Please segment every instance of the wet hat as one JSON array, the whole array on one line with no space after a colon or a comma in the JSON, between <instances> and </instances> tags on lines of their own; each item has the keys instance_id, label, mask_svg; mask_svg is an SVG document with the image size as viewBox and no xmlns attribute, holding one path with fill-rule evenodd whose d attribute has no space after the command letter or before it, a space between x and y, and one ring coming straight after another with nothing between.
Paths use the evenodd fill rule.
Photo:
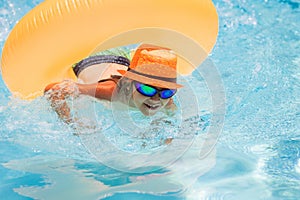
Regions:
<instances>
[{"instance_id":1,"label":"wet hat","mask_svg":"<svg viewBox=\"0 0 300 200\"><path fill-rule=\"evenodd\" d=\"M177 69L176 71L177 63L177 57L175 53L170 49L153 45L147 44L142 44L136 50L131 62L128 70L123 76L142 83L158 87L174 89L182 87L183 86L177 83Z\"/></svg>"}]
</instances>

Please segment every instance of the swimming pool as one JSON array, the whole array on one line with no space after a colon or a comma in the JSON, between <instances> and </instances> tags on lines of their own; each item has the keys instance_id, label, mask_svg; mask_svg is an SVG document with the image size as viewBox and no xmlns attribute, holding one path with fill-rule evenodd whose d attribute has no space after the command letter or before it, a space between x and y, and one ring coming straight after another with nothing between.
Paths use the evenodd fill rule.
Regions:
<instances>
[{"instance_id":1,"label":"swimming pool","mask_svg":"<svg viewBox=\"0 0 300 200\"><path fill-rule=\"evenodd\" d=\"M126 173L106 167L95 160L82 144L78 137L74 137L69 128L58 122L54 113L49 111L49 105L42 99L32 102L26 102L12 98L1 78L0 111L1 127L0 138L0 197L4 199L81 199L152 199L270 199L300 199L300 154L299 111L300 23L300 2L296 0L251 1L239 0L214 0L219 14L220 26L219 36L211 58L221 75L226 95L226 113L224 126L217 145L216 158L212 153L210 161L201 163L207 168L202 170L196 182L191 185L187 191L178 193L176 185L160 190L169 192L163 195L153 194L153 190L158 183L153 181L148 194L142 194L137 191L146 191L143 186L123 187L134 180L146 180L151 183L151 177L163 177L159 183L164 186L164 168L154 173L138 174ZM8 1L0 0L2 6L0 10L0 21L1 27L0 36L1 48L13 24L40 1ZM204 107L202 115L204 130L210 117ZM195 75L190 82L202 83L200 78ZM210 104L203 99L202 105ZM184 182L180 177L174 177L179 181Z\"/></svg>"}]
</instances>

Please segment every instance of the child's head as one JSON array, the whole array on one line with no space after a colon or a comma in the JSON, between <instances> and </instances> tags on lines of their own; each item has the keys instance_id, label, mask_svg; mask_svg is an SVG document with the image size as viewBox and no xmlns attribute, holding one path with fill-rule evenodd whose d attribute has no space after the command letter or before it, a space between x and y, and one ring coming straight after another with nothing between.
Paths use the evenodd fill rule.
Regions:
<instances>
[{"instance_id":1,"label":"child's head","mask_svg":"<svg viewBox=\"0 0 300 200\"><path fill-rule=\"evenodd\" d=\"M130 64L129 69L123 76L127 82L126 90L131 92L130 99L129 104L130 104L136 107L145 115L153 115L163 108L167 105L170 99L182 85L177 84L177 74L176 70L177 64L177 56L170 49L152 45L144 44L138 47L134 55ZM130 93L127 94L127 98Z\"/></svg>"}]
</instances>

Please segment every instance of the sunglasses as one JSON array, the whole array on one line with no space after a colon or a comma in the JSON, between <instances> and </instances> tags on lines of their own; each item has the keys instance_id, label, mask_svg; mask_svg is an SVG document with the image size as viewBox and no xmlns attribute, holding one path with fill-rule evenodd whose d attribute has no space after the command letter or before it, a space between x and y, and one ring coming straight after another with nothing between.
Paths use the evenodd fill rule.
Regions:
<instances>
[{"instance_id":1,"label":"sunglasses","mask_svg":"<svg viewBox=\"0 0 300 200\"><path fill-rule=\"evenodd\" d=\"M165 89L159 90L156 88L155 87L144 84L137 82L135 82L135 86L138 92L143 95L148 97L152 97L156 95L158 93L160 98L163 99L167 99L172 97L178 91L175 89Z\"/></svg>"}]
</instances>

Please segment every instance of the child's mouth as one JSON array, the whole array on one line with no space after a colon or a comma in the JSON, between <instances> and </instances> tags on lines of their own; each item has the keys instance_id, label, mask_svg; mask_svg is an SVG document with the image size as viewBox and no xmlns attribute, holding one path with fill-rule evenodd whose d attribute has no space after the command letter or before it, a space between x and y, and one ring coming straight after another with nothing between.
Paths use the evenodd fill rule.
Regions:
<instances>
[{"instance_id":1,"label":"child's mouth","mask_svg":"<svg viewBox=\"0 0 300 200\"><path fill-rule=\"evenodd\" d=\"M159 108L161 106L157 104L152 105L150 104L144 103L144 104L147 108L151 110L155 110Z\"/></svg>"}]
</instances>

